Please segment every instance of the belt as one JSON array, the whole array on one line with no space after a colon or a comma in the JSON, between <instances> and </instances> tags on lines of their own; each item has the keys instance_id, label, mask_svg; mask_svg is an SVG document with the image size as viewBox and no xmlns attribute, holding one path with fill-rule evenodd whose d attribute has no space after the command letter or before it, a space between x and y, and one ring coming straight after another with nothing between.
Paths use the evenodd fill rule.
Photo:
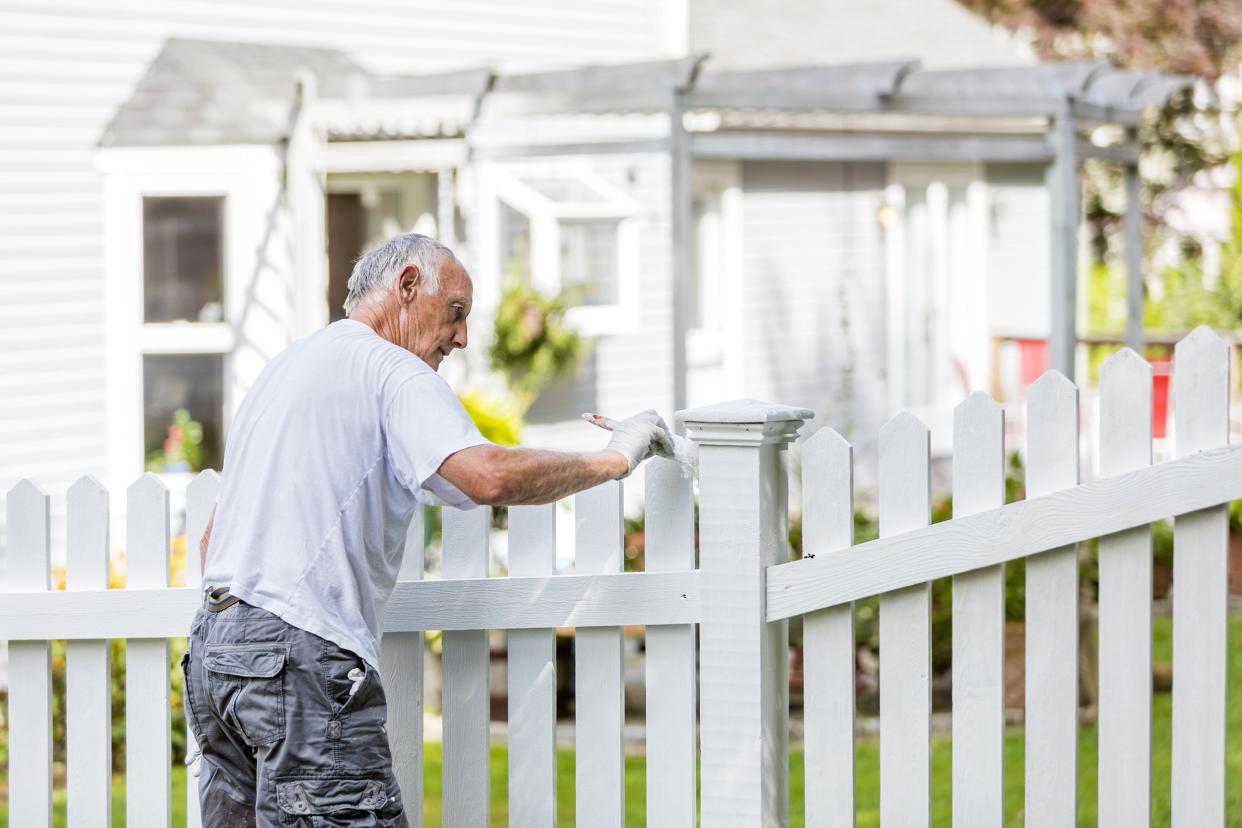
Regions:
<instances>
[{"instance_id":1,"label":"belt","mask_svg":"<svg viewBox=\"0 0 1242 828\"><path fill-rule=\"evenodd\" d=\"M204 602L204 608L211 612L220 612L240 602L240 598L230 594L228 587L218 587L220 588L209 589L205 591Z\"/></svg>"}]
</instances>

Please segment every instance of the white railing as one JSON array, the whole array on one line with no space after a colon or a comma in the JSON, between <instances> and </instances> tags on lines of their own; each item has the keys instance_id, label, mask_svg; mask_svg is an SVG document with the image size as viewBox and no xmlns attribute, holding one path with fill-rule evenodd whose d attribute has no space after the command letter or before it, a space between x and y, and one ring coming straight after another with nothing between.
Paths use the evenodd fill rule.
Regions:
<instances>
[{"instance_id":1,"label":"white railing","mask_svg":"<svg viewBox=\"0 0 1242 828\"><path fill-rule=\"evenodd\" d=\"M788 618L805 615L806 825L853 825L855 728L853 600L881 595L881 818L887 825L930 823L930 580L953 576L953 812L957 825L1000 825L1004 816L1004 563L1027 556L1026 824L1074 825L1077 807L1078 543L1100 536L1099 810L1101 825L1143 825L1150 819L1151 621L1150 522L1175 516L1173 760L1173 824L1224 823L1227 501L1242 497L1242 449L1228 447L1229 351L1211 331L1199 330L1178 345L1174 391L1178 460L1152 467L1150 366L1125 350L1104 367L1101 394L1102 479L1079 484L1077 389L1055 372L1033 385L1028 398L1027 500L1004 506L1003 414L981 393L958 406L954 438L954 520L930 526L928 431L916 418L900 413L880 432L880 539L853 545L852 449L828 428L808 439L802 455L804 559L788 563L786 449L810 411L745 401L686 412L686 429L699 446L699 569L695 569L693 494L673 462L653 461L646 476L646 572L623 574L621 485L609 484L576 496L576 572L556 576L554 506L511 508L508 577L487 578L489 510L443 513L443 580L423 580L422 524L412 525L400 581L386 609L382 660L396 768L413 825L422 822L422 630L444 630L444 825L485 826L489 815L488 630L508 630L509 814L513 827L556 824L556 628L576 627L575 681L577 825L624 825L622 627L646 626L647 823L651 826L694 826L699 787L702 826L774 826L788 823ZM108 590L108 494L87 477L68 492L67 591L50 591L48 496L26 481L9 493L9 591L0 603L0 637L10 642L10 765L10 825L51 825L52 719L49 640L68 639L67 698L69 825L105 825L110 804L109 638L129 638L127 697L128 825L168 825L170 806L168 638L185 635L199 598L195 544L190 542L185 588L168 587L169 497L159 480L146 475L128 489L127 588ZM192 482L187 498L187 537L200 537L219 484L213 472Z\"/></svg>"}]
</instances>

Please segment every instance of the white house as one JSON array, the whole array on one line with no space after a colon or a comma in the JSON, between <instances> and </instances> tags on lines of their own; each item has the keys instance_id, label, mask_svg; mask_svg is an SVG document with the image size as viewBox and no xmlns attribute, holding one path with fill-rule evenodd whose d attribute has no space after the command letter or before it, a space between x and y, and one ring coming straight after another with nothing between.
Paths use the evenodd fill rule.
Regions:
<instances>
[{"instance_id":1,"label":"white house","mask_svg":"<svg viewBox=\"0 0 1242 828\"><path fill-rule=\"evenodd\" d=\"M173 410L187 407L206 429L207 465L216 461L232 413L263 364L287 344L337 316L350 263L366 242L414 228L454 243L477 280L475 344L452 370L459 386L486 381L482 343L506 271L552 291L572 288L581 299L571 321L595 342L581 377L549 392L532 409L529 442L596 445L601 435L565 424L588 408L616 414L748 396L808 406L843 433L858 435L866 479L869 434L897 406L923 407L931 420L971 389L992 387L995 336L1047 337L1056 324L1049 283L1056 270L1046 168L1077 162L1058 152L1051 120L1060 107L1089 123L1113 121L1168 90L1106 66L1047 67L950 0L750 3L704 2L479 3L418 8L381 2L147 4L126 0L108 5L57 1L0 10L0 164L1 258L0 489L31 476L58 496L81 472L95 473L118 495L162 441ZM1129 144L1108 150L1124 161Z\"/></svg>"}]
</instances>

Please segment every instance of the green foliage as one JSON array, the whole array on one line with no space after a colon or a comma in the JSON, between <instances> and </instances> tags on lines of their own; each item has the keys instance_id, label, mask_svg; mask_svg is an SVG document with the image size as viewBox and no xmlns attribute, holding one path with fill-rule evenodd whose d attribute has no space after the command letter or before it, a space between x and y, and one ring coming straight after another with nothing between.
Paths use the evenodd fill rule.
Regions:
<instances>
[{"instance_id":1,"label":"green foliage","mask_svg":"<svg viewBox=\"0 0 1242 828\"><path fill-rule=\"evenodd\" d=\"M162 447L146 456L145 471L159 473L174 471L200 472L204 467L203 430L201 423L192 419L189 411L183 408L175 410Z\"/></svg>"},{"instance_id":2,"label":"green foliage","mask_svg":"<svg viewBox=\"0 0 1242 828\"><path fill-rule=\"evenodd\" d=\"M563 322L567 307L562 299L549 297L519 283L509 287L502 296L495 318L493 342L488 350L491 368L503 375L512 391L524 408L528 408L540 391L553 382L573 375L579 366L584 349L583 339Z\"/></svg>"},{"instance_id":3,"label":"green foliage","mask_svg":"<svg viewBox=\"0 0 1242 828\"><path fill-rule=\"evenodd\" d=\"M490 441L499 445L513 446L520 444L523 421L521 413L513 403L476 392L467 392L460 396L461 402L481 434Z\"/></svg>"}]
</instances>

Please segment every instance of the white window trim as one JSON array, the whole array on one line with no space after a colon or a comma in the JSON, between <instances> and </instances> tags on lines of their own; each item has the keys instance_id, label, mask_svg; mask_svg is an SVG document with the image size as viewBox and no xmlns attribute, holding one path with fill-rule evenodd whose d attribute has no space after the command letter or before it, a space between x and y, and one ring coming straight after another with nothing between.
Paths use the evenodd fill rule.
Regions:
<instances>
[{"instance_id":1,"label":"white window trim","mask_svg":"<svg viewBox=\"0 0 1242 828\"><path fill-rule=\"evenodd\" d=\"M639 243L638 226L639 204L626 193L584 166L576 165L557 168L554 173L577 179L599 193L605 202L556 202L525 183L516 175L495 165L486 165L480 170L485 202L491 215L490 228L484 244L495 248L495 255L489 257L498 285L500 280L499 227L499 207L503 203L527 216L531 225L531 285L541 292L556 295L562 288L560 269L560 221L565 220L592 219L617 220L617 302L604 305L576 306L566 311L566 322L584 336L605 336L632 332L637 328L638 316Z\"/></svg>"}]
</instances>

